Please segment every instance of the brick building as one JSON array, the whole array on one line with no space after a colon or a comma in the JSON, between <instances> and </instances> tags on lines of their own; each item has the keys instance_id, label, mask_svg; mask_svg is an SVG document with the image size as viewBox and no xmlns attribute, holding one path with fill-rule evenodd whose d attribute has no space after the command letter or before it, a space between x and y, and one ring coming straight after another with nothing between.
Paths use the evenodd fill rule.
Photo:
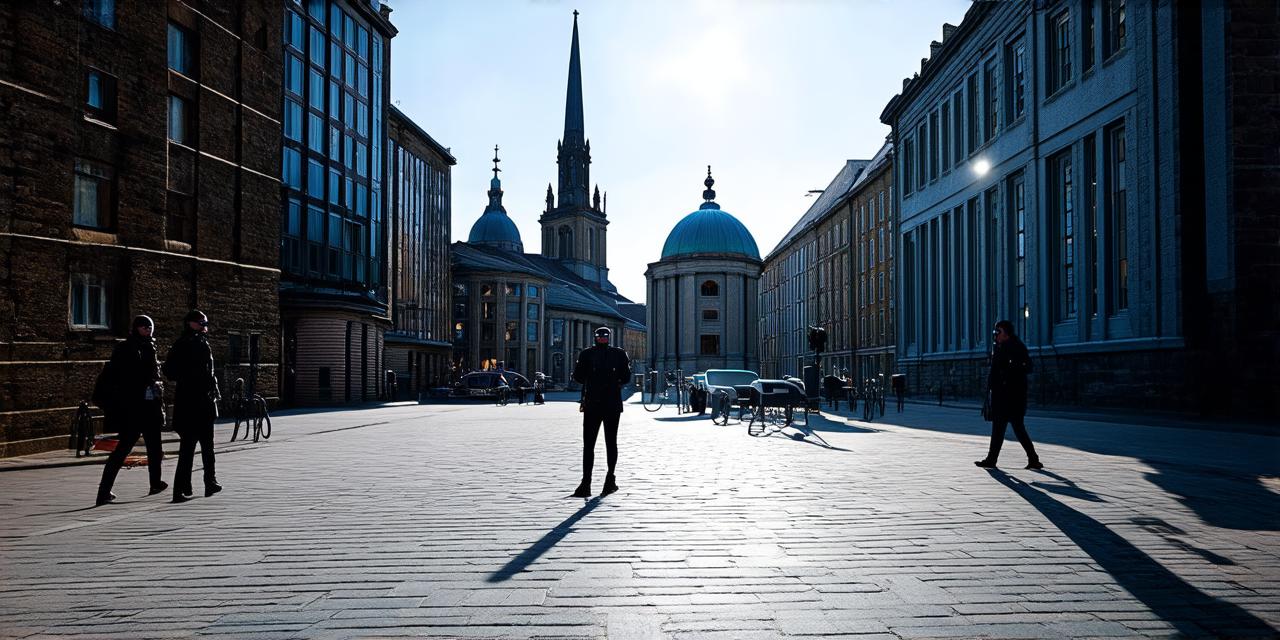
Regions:
<instances>
[{"instance_id":1,"label":"brick building","mask_svg":"<svg viewBox=\"0 0 1280 640\"><path fill-rule=\"evenodd\" d=\"M959 26L946 25L929 58L881 113L901 151L896 178L900 228L898 357L914 391L978 397L983 387L991 325L1000 318L1012 319L1040 364L1031 386L1032 402L1140 407L1280 415L1279 246L1275 202L1280 193L1276 87L1280 16L1275 3L1234 0L1211 3L1136 3L1123 0L1059 0L1034 3L975 2Z\"/></svg>"},{"instance_id":2,"label":"brick building","mask_svg":"<svg viewBox=\"0 0 1280 640\"><path fill-rule=\"evenodd\" d=\"M161 356L181 329L181 317L193 306L208 312L212 322L210 339L223 385L244 374L251 358L261 363L257 386L264 395L275 396L278 355L278 145L280 94L279 9L276 5L208 0L197 11L182 2L84 1L0 3L0 169L0 392L0 454L13 455L65 446L71 412L90 395L92 384L116 342L128 334L131 316L145 312L156 320Z\"/></svg>"},{"instance_id":3,"label":"brick building","mask_svg":"<svg viewBox=\"0 0 1280 640\"><path fill-rule=\"evenodd\" d=\"M847 204L855 249L852 255L855 264L851 270L854 275L849 291L853 300L849 303L856 310L855 365L851 370L858 380L878 380L887 386L889 376L897 372L895 341L894 251L896 223L892 194L893 150L891 143L886 143L871 161L850 191Z\"/></svg>"},{"instance_id":4,"label":"brick building","mask_svg":"<svg viewBox=\"0 0 1280 640\"><path fill-rule=\"evenodd\" d=\"M450 310L451 306L451 208L450 171L456 160L452 154L393 105L387 121L389 158L389 177L388 202L392 244L390 274L393 325L384 338L386 367L396 372L400 397L415 398L419 392L448 382L451 366Z\"/></svg>"}]
</instances>

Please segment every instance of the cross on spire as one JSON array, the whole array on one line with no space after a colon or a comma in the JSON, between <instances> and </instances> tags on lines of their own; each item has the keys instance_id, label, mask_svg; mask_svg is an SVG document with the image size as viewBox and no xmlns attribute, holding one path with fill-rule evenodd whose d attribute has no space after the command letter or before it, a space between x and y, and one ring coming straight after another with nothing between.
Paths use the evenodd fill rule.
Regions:
<instances>
[{"instance_id":1,"label":"cross on spire","mask_svg":"<svg viewBox=\"0 0 1280 640\"><path fill-rule=\"evenodd\" d=\"M493 160L494 164L494 168L492 169L494 173L494 177L496 180L498 172L502 170L497 166L500 161L498 154L499 146L495 144L495 156Z\"/></svg>"}]
</instances>

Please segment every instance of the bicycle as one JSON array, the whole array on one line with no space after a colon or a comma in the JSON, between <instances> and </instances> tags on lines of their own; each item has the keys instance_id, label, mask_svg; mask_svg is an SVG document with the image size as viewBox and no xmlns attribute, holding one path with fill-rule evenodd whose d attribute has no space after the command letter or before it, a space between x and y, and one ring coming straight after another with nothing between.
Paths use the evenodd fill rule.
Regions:
<instances>
[{"instance_id":1,"label":"bicycle","mask_svg":"<svg viewBox=\"0 0 1280 640\"><path fill-rule=\"evenodd\" d=\"M254 442L258 442L260 438L266 440L270 438L272 429L267 404L264 397L256 393L247 393L244 378L237 378L233 385L231 401L235 422L231 442L235 442L239 437L240 427L244 425L244 439L248 440L251 435Z\"/></svg>"},{"instance_id":2,"label":"bicycle","mask_svg":"<svg viewBox=\"0 0 1280 640\"><path fill-rule=\"evenodd\" d=\"M646 380L646 388L642 393L642 404L647 412L656 412L667 402L673 400L671 392L676 388L676 377L674 372L667 372L665 376L665 387L660 393L657 389L658 385L658 371L649 371ZM680 395L677 390L676 397Z\"/></svg>"}]
</instances>

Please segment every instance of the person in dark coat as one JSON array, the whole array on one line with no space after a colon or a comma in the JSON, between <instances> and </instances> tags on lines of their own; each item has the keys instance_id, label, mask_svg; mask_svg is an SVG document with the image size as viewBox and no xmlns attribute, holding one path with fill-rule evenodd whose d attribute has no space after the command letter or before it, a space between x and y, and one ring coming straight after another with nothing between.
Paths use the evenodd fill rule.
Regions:
<instances>
[{"instance_id":1,"label":"person in dark coat","mask_svg":"<svg viewBox=\"0 0 1280 640\"><path fill-rule=\"evenodd\" d=\"M582 403L584 448L583 453L583 475L581 483L573 495L578 498L591 496L591 481L594 464L594 448L601 424L603 423L606 443L608 471L601 495L607 495L618 490L615 477L618 426L623 408L621 393L623 386L629 382L632 374L629 358L624 350L610 346L611 330L604 326L594 332L594 347L581 351L573 372L573 379L584 386Z\"/></svg>"},{"instance_id":2,"label":"person in dark coat","mask_svg":"<svg viewBox=\"0 0 1280 640\"><path fill-rule=\"evenodd\" d=\"M185 502L193 492L191 480L195 449L198 444L201 450L206 498L222 490L216 478L213 439L213 423L217 415L216 402L220 397L211 350L207 339L208 319L202 312L193 309L184 319L185 327L181 336L170 349L163 367L164 374L177 383L173 424L181 439L177 468L175 473L173 502Z\"/></svg>"},{"instance_id":3,"label":"person in dark coat","mask_svg":"<svg viewBox=\"0 0 1280 640\"><path fill-rule=\"evenodd\" d=\"M153 333L155 324L146 314L134 318L128 338L115 346L108 365L112 391L111 400L104 408L107 430L118 433L118 442L106 462L98 490L96 504L100 506L114 501L116 497L112 491L118 472L141 436L145 441L150 488L148 496L163 492L169 485L161 479L163 452L161 436L165 421L163 405L163 389Z\"/></svg>"},{"instance_id":4,"label":"person in dark coat","mask_svg":"<svg viewBox=\"0 0 1280 640\"><path fill-rule=\"evenodd\" d=\"M1025 451L1028 459L1027 469L1043 469L1024 423L1028 391L1027 376L1032 372L1032 364L1027 348L1015 334L1012 322L1002 319L996 325L994 333L995 340L988 383L989 403L988 417L993 426L988 456L983 460L975 461L975 465L986 468L996 467L1008 424L1012 424L1014 432Z\"/></svg>"}]
</instances>

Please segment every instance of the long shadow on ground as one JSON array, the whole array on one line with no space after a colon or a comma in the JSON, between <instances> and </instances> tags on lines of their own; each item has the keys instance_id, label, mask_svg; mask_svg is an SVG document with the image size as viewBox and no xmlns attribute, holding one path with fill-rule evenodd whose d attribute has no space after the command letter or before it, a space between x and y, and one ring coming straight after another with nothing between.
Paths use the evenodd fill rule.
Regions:
<instances>
[{"instance_id":1,"label":"long shadow on ground","mask_svg":"<svg viewBox=\"0 0 1280 640\"><path fill-rule=\"evenodd\" d=\"M558 543L573 530L573 525L599 505L600 497L594 497L587 501L580 509L556 526L528 548L513 558L505 565L487 578L487 582L493 583L505 581L524 570Z\"/></svg>"},{"instance_id":2,"label":"long shadow on ground","mask_svg":"<svg viewBox=\"0 0 1280 640\"><path fill-rule=\"evenodd\" d=\"M1180 633L1191 637L1274 638L1278 631L1248 611L1235 604L1208 595L1187 582L1097 520L1060 502L1019 479L996 469L988 469L992 478L1009 488L1037 509L1116 580L1119 584L1163 620L1175 626Z\"/></svg>"}]
</instances>

